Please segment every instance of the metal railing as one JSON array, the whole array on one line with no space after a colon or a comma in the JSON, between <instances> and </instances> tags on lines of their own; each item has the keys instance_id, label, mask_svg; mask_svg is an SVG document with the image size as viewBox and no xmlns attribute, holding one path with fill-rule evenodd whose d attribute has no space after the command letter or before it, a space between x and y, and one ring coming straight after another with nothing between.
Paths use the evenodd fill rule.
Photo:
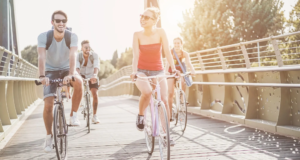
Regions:
<instances>
[{"instance_id":1,"label":"metal railing","mask_svg":"<svg viewBox=\"0 0 300 160\"><path fill-rule=\"evenodd\" d=\"M38 68L21 58L17 55L11 52L0 46L0 57L1 61L0 66L0 112L0 142L25 114L28 109L33 104L40 98L43 90L41 87L36 87L33 81L37 79Z\"/></svg>"},{"instance_id":2,"label":"metal railing","mask_svg":"<svg viewBox=\"0 0 300 160\"><path fill-rule=\"evenodd\" d=\"M300 32L295 32L287 34L224 46L190 53L191 60L197 74L193 79L193 86L187 89L188 100L190 104L189 111L206 116L213 117L222 120L243 124L247 126L261 129L272 132L289 136L300 137L300 104L300 87L300 40L296 39ZM130 80L128 76L131 72L131 66L127 66L112 76L100 82L101 85L99 93L100 96L116 96L125 94L139 96L140 92Z\"/></svg>"}]
</instances>

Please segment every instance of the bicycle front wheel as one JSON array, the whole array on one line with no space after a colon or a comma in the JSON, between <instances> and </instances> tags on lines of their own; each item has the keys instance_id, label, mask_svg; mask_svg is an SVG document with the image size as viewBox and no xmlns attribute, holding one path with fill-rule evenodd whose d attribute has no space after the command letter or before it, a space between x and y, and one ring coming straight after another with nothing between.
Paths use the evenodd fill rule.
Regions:
<instances>
[{"instance_id":1,"label":"bicycle front wheel","mask_svg":"<svg viewBox=\"0 0 300 160\"><path fill-rule=\"evenodd\" d=\"M86 122L88 129L88 133L90 133L90 108L91 108L90 104L89 95L87 95L85 96L86 100Z\"/></svg>"},{"instance_id":2,"label":"bicycle front wheel","mask_svg":"<svg viewBox=\"0 0 300 160\"><path fill-rule=\"evenodd\" d=\"M60 105L56 105L55 108L54 115L53 128L54 144L58 160L64 160L66 159L67 151L67 137L66 122L64 118L63 112Z\"/></svg>"},{"instance_id":3,"label":"bicycle front wheel","mask_svg":"<svg viewBox=\"0 0 300 160\"><path fill-rule=\"evenodd\" d=\"M186 128L187 122L187 106L185 94L181 89L180 92L180 103L178 113L178 118L179 124L181 128L182 132L184 132Z\"/></svg>"},{"instance_id":4,"label":"bicycle front wheel","mask_svg":"<svg viewBox=\"0 0 300 160\"><path fill-rule=\"evenodd\" d=\"M153 121L152 116L151 107L150 105L146 108L144 116L144 124L145 124L144 128L146 143L149 155L150 154L152 154L154 149L155 139L155 137L153 137Z\"/></svg>"},{"instance_id":5,"label":"bicycle front wheel","mask_svg":"<svg viewBox=\"0 0 300 160\"><path fill-rule=\"evenodd\" d=\"M159 131L159 137L158 135L159 141L159 146L161 159L165 159L169 160L170 158L170 139L169 128L169 124L167 112L165 106L163 102L160 102L158 105L157 110L158 108L158 115Z\"/></svg>"}]
</instances>

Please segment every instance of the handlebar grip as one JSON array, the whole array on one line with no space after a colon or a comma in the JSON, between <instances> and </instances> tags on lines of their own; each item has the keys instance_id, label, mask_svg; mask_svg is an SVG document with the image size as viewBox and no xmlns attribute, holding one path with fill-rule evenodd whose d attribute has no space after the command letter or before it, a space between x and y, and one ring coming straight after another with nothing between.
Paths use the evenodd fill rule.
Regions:
<instances>
[{"instance_id":1,"label":"handlebar grip","mask_svg":"<svg viewBox=\"0 0 300 160\"><path fill-rule=\"evenodd\" d=\"M42 84L42 83L37 81L36 79L35 82L35 83L37 86Z\"/></svg>"}]
</instances>

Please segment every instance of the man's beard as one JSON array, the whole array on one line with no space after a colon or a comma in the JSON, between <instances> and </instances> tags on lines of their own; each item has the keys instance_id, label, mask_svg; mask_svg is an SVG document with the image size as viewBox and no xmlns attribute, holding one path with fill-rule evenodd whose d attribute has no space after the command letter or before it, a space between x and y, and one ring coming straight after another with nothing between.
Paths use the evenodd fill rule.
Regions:
<instances>
[{"instance_id":1,"label":"man's beard","mask_svg":"<svg viewBox=\"0 0 300 160\"><path fill-rule=\"evenodd\" d=\"M59 27L55 27L55 30L60 33L63 33L64 31L65 30L61 31L57 28Z\"/></svg>"}]
</instances>

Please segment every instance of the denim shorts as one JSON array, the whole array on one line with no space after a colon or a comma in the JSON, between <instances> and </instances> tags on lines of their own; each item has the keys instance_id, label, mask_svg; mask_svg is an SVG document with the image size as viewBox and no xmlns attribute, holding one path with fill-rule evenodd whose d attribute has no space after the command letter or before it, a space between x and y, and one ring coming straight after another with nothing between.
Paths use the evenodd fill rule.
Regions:
<instances>
[{"instance_id":1,"label":"denim shorts","mask_svg":"<svg viewBox=\"0 0 300 160\"><path fill-rule=\"evenodd\" d=\"M138 69L138 71L137 69L138 73L143 73L147 76L154 76L161 75L165 75L165 74L164 70L153 71L151 70L146 70Z\"/></svg>"},{"instance_id":2,"label":"denim shorts","mask_svg":"<svg viewBox=\"0 0 300 160\"><path fill-rule=\"evenodd\" d=\"M49 78L49 80L56 79L63 79L64 77L69 75L69 69L65 70L53 71L47 71L45 72L45 76ZM53 96L55 97L56 96L57 84L53 83L55 84L49 84L49 86L44 86L44 99L48 97L53 97Z\"/></svg>"}]
</instances>

